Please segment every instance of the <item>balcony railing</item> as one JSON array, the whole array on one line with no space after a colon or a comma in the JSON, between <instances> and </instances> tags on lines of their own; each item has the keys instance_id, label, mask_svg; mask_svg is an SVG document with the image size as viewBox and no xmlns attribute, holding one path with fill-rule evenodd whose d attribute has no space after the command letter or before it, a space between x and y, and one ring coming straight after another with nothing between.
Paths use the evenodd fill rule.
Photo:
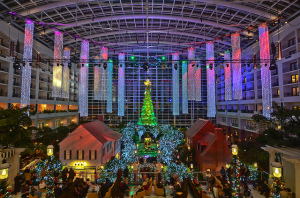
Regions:
<instances>
[{"instance_id":1,"label":"balcony railing","mask_svg":"<svg viewBox=\"0 0 300 198\"><path fill-rule=\"evenodd\" d=\"M299 92L295 93L287 92L285 92L284 95L286 97L299 96Z\"/></svg>"},{"instance_id":2,"label":"balcony railing","mask_svg":"<svg viewBox=\"0 0 300 198\"><path fill-rule=\"evenodd\" d=\"M241 110L241 113L254 113L254 110Z\"/></svg>"},{"instance_id":3,"label":"balcony railing","mask_svg":"<svg viewBox=\"0 0 300 198\"><path fill-rule=\"evenodd\" d=\"M275 82L271 84L273 85L271 86L279 86L279 82Z\"/></svg>"},{"instance_id":4,"label":"balcony railing","mask_svg":"<svg viewBox=\"0 0 300 198\"><path fill-rule=\"evenodd\" d=\"M246 124L245 128L248 130L256 131L254 130L256 130L256 127L254 126L247 126Z\"/></svg>"},{"instance_id":5,"label":"balcony railing","mask_svg":"<svg viewBox=\"0 0 300 198\"><path fill-rule=\"evenodd\" d=\"M237 127L238 127L238 124L236 123L231 123L232 126Z\"/></svg>"},{"instance_id":6,"label":"balcony railing","mask_svg":"<svg viewBox=\"0 0 300 198\"><path fill-rule=\"evenodd\" d=\"M0 71L8 72L10 70L8 68L0 67Z\"/></svg>"},{"instance_id":7,"label":"balcony railing","mask_svg":"<svg viewBox=\"0 0 300 198\"><path fill-rule=\"evenodd\" d=\"M231 112L237 112L239 110L235 109L229 109L226 111Z\"/></svg>"},{"instance_id":8,"label":"balcony railing","mask_svg":"<svg viewBox=\"0 0 300 198\"><path fill-rule=\"evenodd\" d=\"M227 110L223 109L218 109L218 112L225 112Z\"/></svg>"},{"instance_id":9,"label":"balcony railing","mask_svg":"<svg viewBox=\"0 0 300 198\"><path fill-rule=\"evenodd\" d=\"M294 80L296 81L288 80L286 81L284 81L284 85L289 84L298 83L298 81Z\"/></svg>"}]
</instances>

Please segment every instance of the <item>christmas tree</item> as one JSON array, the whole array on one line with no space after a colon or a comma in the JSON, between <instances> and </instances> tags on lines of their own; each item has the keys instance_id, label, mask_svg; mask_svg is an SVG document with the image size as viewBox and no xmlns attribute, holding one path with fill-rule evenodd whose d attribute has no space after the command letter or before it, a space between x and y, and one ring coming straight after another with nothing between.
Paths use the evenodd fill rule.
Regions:
<instances>
[{"instance_id":1,"label":"christmas tree","mask_svg":"<svg viewBox=\"0 0 300 198\"><path fill-rule=\"evenodd\" d=\"M150 94L151 92L151 83L149 79L148 79L143 83L146 85L145 96L143 105L140 119L139 120L138 125L144 125L153 126L157 125L156 118L153 110L153 106Z\"/></svg>"}]
</instances>

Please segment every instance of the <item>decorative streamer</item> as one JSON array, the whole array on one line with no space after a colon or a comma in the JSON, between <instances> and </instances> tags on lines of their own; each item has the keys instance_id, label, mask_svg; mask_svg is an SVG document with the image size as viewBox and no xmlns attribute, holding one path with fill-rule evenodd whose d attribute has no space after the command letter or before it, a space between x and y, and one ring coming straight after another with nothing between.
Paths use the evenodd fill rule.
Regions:
<instances>
[{"instance_id":1,"label":"decorative streamer","mask_svg":"<svg viewBox=\"0 0 300 198\"><path fill-rule=\"evenodd\" d=\"M212 42L210 42L206 44L206 57L208 61L206 62L207 66L206 65L207 79L207 117L215 117L216 113L215 91L215 79L214 60L214 43Z\"/></svg>"},{"instance_id":2,"label":"decorative streamer","mask_svg":"<svg viewBox=\"0 0 300 198\"><path fill-rule=\"evenodd\" d=\"M179 55L178 53L174 53L172 56L172 78L173 96L173 115L179 115L179 60Z\"/></svg>"},{"instance_id":3,"label":"decorative streamer","mask_svg":"<svg viewBox=\"0 0 300 198\"><path fill-rule=\"evenodd\" d=\"M61 97L62 87L62 67L61 62L62 58L63 46L63 34L58 31L55 31L54 42L54 53L53 72L53 78L52 93L52 97Z\"/></svg>"},{"instance_id":4,"label":"decorative streamer","mask_svg":"<svg viewBox=\"0 0 300 198\"><path fill-rule=\"evenodd\" d=\"M196 93L195 100L197 101L201 101L201 96L202 98L201 93L201 71L202 71L201 69L200 58L197 57L196 60L195 65L196 69L195 80L195 85Z\"/></svg>"},{"instance_id":5,"label":"decorative streamer","mask_svg":"<svg viewBox=\"0 0 300 198\"><path fill-rule=\"evenodd\" d=\"M124 111L125 91L125 55L124 53L120 53L119 56L119 60L118 77L118 115L120 116L124 116Z\"/></svg>"},{"instance_id":6,"label":"decorative streamer","mask_svg":"<svg viewBox=\"0 0 300 198\"><path fill-rule=\"evenodd\" d=\"M103 47L101 48L100 57L100 62L102 63L99 69L100 75L100 85L99 96L99 100L105 100L107 99L106 95L107 91L107 73L108 71L103 67L105 67L104 64L107 64L108 56L108 49L107 47Z\"/></svg>"},{"instance_id":7,"label":"decorative streamer","mask_svg":"<svg viewBox=\"0 0 300 198\"><path fill-rule=\"evenodd\" d=\"M110 59L107 63L107 87L106 98L107 96L106 101L107 101L106 106L107 104L106 108L106 112L108 113L112 113L112 89L113 85L112 81L113 71L113 61L111 60Z\"/></svg>"},{"instance_id":8,"label":"decorative streamer","mask_svg":"<svg viewBox=\"0 0 300 198\"><path fill-rule=\"evenodd\" d=\"M95 58L94 73L94 100L100 100L100 69L101 65L99 68L100 63L100 59L99 56L96 56Z\"/></svg>"},{"instance_id":9,"label":"decorative streamer","mask_svg":"<svg viewBox=\"0 0 300 198\"><path fill-rule=\"evenodd\" d=\"M30 95L31 75L31 68L30 63L32 60L32 52L33 40L34 24L32 21L28 20L25 26L24 48L23 62L24 61L25 62L25 66L23 67L22 74L21 96L21 109L30 105Z\"/></svg>"},{"instance_id":10,"label":"decorative streamer","mask_svg":"<svg viewBox=\"0 0 300 198\"><path fill-rule=\"evenodd\" d=\"M187 61L183 61L182 64L182 113L184 114L188 114L188 76L187 65Z\"/></svg>"},{"instance_id":11,"label":"decorative streamer","mask_svg":"<svg viewBox=\"0 0 300 198\"><path fill-rule=\"evenodd\" d=\"M236 33L231 36L232 46L232 57L233 61L232 66L233 84L233 89L232 87L233 93L233 99L236 100L242 99L242 83L241 64L241 57L240 38L240 34Z\"/></svg>"},{"instance_id":12,"label":"decorative streamer","mask_svg":"<svg viewBox=\"0 0 300 198\"><path fill-rule=\"evenodd\" d=\"M231 63L230 59L231 61L230 51L228 50L224 52L225 66L224 64L225 78L225 100L232 100L232 89L231 72Z\"/></svg>"},{"instance_id":13,"label":"decorative streamer","mask_svg":"<svg viewBox=\"0 0 300 198\"><path fill-rule=\"evenodd\" d=\"M188 59L189 63L188 70L188 100L195 100L195 95L196 91L195 84L195 49L193 47L189 47L191 48L188 48Z\"/></svg>"},{"instance_id":14,"label":"decorative streamer","mask_svg":"<svg viewBox=\"0 0 300 198\"><path fill-rule=\"evenodd\" d=\"M161 83L161 110L163 113L164 109L164 93L165 95L164 90L164 80L162 80Z\"/></svg>"},{"instance_id":15,"label":"decorative streamer","mask_svg":"<svg viewBox=\"0 0 300 198\"><path fill-rule=\"evenodd\" d=\"M89 63L88 65L89 59L89 43L87 40L83 40L81 44L81 53L80 58L81 66L80 70L79 87L79 113L81 117L85 117L88 116L88 69Z\"/></svg>"},{"instance_id":16,"label":"decorative streamer","mask_svg":"<svg viewBox=\"0 0 300 198\"><path fill-rule=\"evenodd\" d=\"M268 27L264 24L262 24L259 28L259 35L260 53L261 65L261 71L262 91L262 97L263 115L268 118L270 118L271 112L272 97L271 82L271 71L269 70L270 64L270 57L269 40L269 36Z\"/></svg>"},{"instance_id":17,"label":"decorative streamer","mask_svg":"<svg viewBox=\"0 0 300 198\"><path fill-rule=\"evenodd\" d=\"M62 93L62 98L69 98L69 93L70 77L70 69L68 65L70 62L70 48L66 47L65 49L64 47L63 64L64 64L63 71L63 76Z\"/></svg>"}]
</instances>

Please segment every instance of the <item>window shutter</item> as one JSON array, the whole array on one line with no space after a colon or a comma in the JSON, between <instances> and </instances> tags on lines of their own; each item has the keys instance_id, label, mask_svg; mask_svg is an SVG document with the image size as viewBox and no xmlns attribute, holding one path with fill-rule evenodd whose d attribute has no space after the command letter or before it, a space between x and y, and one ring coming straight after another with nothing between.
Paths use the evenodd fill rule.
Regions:
<instances>
[{"instance_id":1,"label":"window shutter","mask_svg":"<svg viewBox=\"0 0 300 198\"><path fill-rule=\"evenodd\" d=\"M72 150L70 150L70 161L72 158Z\"/></svg>"},{"instance_id":2,"label":"window shutter","mask_svg":"<svg viewBox=\"0 0 300 198\"><path fill-rule=\"evenodd\" d=\"M64 160L66 160L66 150L64 150Z\"/></svg>"},{"instance_id":3,"label":"window shutter","mask_svg":"<svg viewBox=\"0 0 300 198\"><path fill-rule=\"evenodd\" d=\"M82 150L82 160L84 160L84 150Z\"/></svg>"},{"instance_id":4,"label":"window shutter","mask_svg":"<svg viewBox=\"0 0 300 198\"><path fill-rule=\"evenodd\" d=\"M95 150L95 160L97 160L97 150Z\"/></svg>"},{"instance_id":5,"label":"window shutter","mask_svg":"<svg viewBox=\"0 0 300 198\"><path fill-rule=\"evenodd\" d=\"M77 150L77 161L79 158L79 150Z\"/></svg>"},{"instance_id":6,"label":"window shutter","mask_svg":"<svg viewBox=\"0 0 300 198\"><path fill-rule=\"evenodd\" d=\"M89 150L89 160L91 160L91 150Z\"/></svg>"}]
</instances>

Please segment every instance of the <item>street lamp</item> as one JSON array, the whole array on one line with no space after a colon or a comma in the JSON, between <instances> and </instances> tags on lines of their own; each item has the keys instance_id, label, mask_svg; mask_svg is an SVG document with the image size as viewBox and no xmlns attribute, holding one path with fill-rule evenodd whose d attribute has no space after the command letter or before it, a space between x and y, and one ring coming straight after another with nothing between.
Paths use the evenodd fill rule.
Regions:
<instances>
[{"instance_id":1,"label":"street lamp","mask_svg":"<svg viewBox=\"0 0 300 198\"><path fill-rule=\"evenodd\" d=\"M272 162L271 164L273 171L274 178L275 177L280 178L282 175L282 165L278 162Z\"/></svg>"},{"instance_id":2,"label":"street lamp","mask_svg":"<svg viewBox=\"0 0 300 198\"><path fill-rule=\"evenodd\" d=\"M238 155L238 148L236 144L233 144L232 147L232 153L234 156Z\"/></svg>"},{"instance_id":3,"label":"street lamp","mask_svg":"<svg viewBox=\"0 0 300 198\"><path fill-rule=\"evenodd\" d=\"M7 164L5 159L4 161L3 159L2 164L0 164L0 179L7 179L8 177L8 169L10 165L8 163Z\"/></svg>"},{"instance_id":4,"label":"street lamp","mask_svg":"<svg viewBox=\"0 0 300 198\"><path fill-rule=\"evenodd\" d=\"M54 146L52 145L48 145L47 148L47 154L48 156L52 156L53 154L53 150Z\"/></svg>"}]
</instances>

